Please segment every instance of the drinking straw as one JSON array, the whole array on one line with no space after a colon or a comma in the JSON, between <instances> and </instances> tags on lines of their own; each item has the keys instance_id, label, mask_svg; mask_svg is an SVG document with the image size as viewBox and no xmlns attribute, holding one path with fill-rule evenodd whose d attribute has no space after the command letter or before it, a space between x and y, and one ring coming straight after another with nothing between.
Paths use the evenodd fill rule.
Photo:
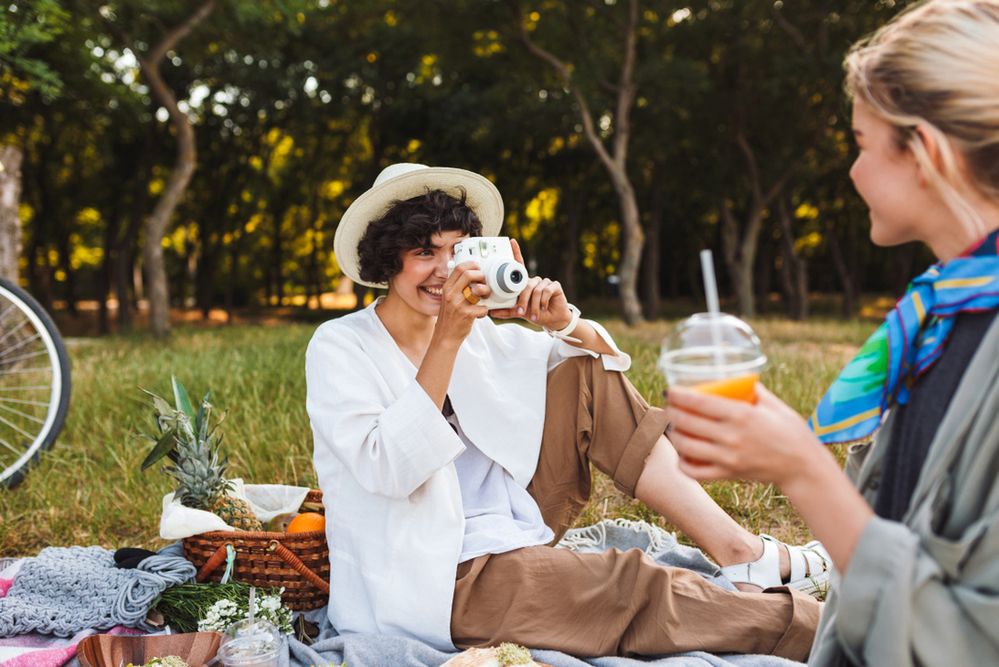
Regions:
<instances>
[{"instance_id":1,"label":"drinking straw","mask_svg":"<svg viewBox=\"0 0 999 667\"><path fill-rule=\"evenodd\" d=\"M712 251L708 249L700 251L700 257L706 298L707 302L708 312L714 316L718 315L720 311L718 294L716 280L713 265Z\"/></svg>"},{"instance_id":2,"label":"drinking straw","mask_svg":"<svg viewBox=\"0 0 999 667\"><path fill-rule=\"evenodd\" d=\"M249 590L248 615L250 631L253 631L255 612L255 587L251 586Z\"/></svg>"},{"instance_id":3,"label":"drinking straw","mask_svg":"<svg viewBox=\"0 0 999 667\"><path fill-rule=\"evenodd\" d=\"M719 327L720 306L711 250L707 249L700 252L700 257L707 305L710 316L709 325L714 351L715 364L719 365L723 364L721 333Z\"/></svg>"}]
</instances>

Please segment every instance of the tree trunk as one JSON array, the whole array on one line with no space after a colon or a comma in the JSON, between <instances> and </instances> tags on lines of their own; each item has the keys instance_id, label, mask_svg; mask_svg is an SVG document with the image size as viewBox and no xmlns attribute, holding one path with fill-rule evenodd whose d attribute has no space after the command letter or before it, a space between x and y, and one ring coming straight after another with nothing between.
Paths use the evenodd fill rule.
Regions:
<instances>
[{"instance_id":1,"label":"tree trunk","mask_svg":"<svg viewBox=\"0 0 999 667\"><path fill-rule=\"evenodd\" d=\"M643 304L643 314L648 319L654 319L658 316L661 301L660 278L660 261L661 245L660 240L663 208L661 188L655 187L655 183L659 181L659 177L653 177L652 196L648 216L648 222L642 264L642 274L644 287Z\"/></svg>"},{"instance_id":2,"label":"tree trunk","mask_svg":"<svg viewBox=\"0 0 999 667\"><path fill-rule=\"evenodd\" d=\"M757 315L768 313L774 260L773 251L773 240L761 235L761 240L757 253L754 269L754 297Z\"/></svg>"},{"instance_id":3,"label":"tree trunk","mask_svg":"<svg viewBox=\"0 0 999 667\"><path fill-rule=\"evenodd\" d=\"M33 156L29 153L27 157L32 161L31 198L24 194L25 200L30 200L34 211L31 228L32 232L28 250L29 285L33 297L47 310L51 310L53 298L54 271L51 266L48 253L49 236L52 227L53 207L57 199L51 191L48 168L56 161L51 148L61 140L62 127L58 124L52 122L50 109L44 105L39 115L41 122L39 129L42 139L35 143Z\"/></svg>"},{"instance_id":4,"label":"tree trunk","mask_svg":"<svg viewBox=\"0 0 999 667\"><path fill-rule=\"evenodd\" d=\"M303 210L303 215L308 222L308 226L311 231L311 244L306 282L306 308L308 309L313 298L315 299L316 308L322 310L321 300L324 287L321 280L319 259L321 231L319 209L319 186L317 185L310 189L308 208Z\"/></svg>"},{"instance_id":5,"label":"tree trunk","mask_svg":"<svg viewBox=\"0 0 999 667\"><path fill-rule=\"evenodd\" d=\"M643 322L641 303L637 293L638 272L643 248L645 242L644 233L641 227L636 197L632 186L623 170L615 180L615 188L618 193L620 208L622 217L623 249L621 261L618 270L620 281L620 294L625 321L631 326Z\"/></svg>"},{"instance_id":6,"label":"tree trunk","mask_svg":"<svg viewBox=\"0 0 999 667\"><path fill-rule=\"evenodd\" d=\"M792 319L801 321L806 319L808 315L807 266L805 262L795 251L794 243L795 239L791 217L785 200L782 198L779 203L778 215L781 226L782 276L787 290L788 310L788 316Z\"/></svg>"},{"instance_id":7,"label":"tree trunk","mask_svg":"<svg viewBox=\"0 0 999 667\"><path fill-rule=\"evenodd\" d=\"M204 3L182 23L169 31L147 56L139 58L140 67L156 100L166 108L177 135L177 156L173 170L166 186L152 213L146 221L143 255L146 278L146 289L150 306L150 325L155 337L166 338L170 333L169 311L169 294L161 242L166 232L173 214L181 200L196 167L197 158L194 134L190 120L177 106L176 98L159 72L159 66L166 54L170 50L212 12L215 0L209 0Z\"/></svg>"},{"instance_id":8,"label":"tree trunk","mask_svg":"<svg viewBox=\"0 0 999 667\"><path fill-rule=\"evenodd\" d=\"M835 268L843 290L842 316L848 320L856 316L859 298L857 282L848 267L834 225L830 219L826 219L824 225L826 237Z\"/></svg>"},{"instance_id":9,"label":"tree trunk","mask_svg":"<svg viewBox=\"0 0 999 667\"><path fill-rule=\"evenodd\" d=\"M109 210L103 237L103 254L98 281L98 331L100 335L106 335L110 333L110 319L108 309L108 299L110 295L116 259L115 249L121 223L121 204L122 198L118 192L113 192L111 205Z\"/></svg>"},{"instance_id":10,"label":"tree trunk","mask_svg":"<svg viewBox=\"0 0 999 667\"><path fill-rule=\"evenodd\" d=\"M517 18L521 40L530 52L553 67L576 101L586 137L607 170L618 197L622 228L622 245L621 260L618 270L620 297L626 324L633 325L643 322L641 306L637 292L638 274L644 241L644 235L640 222L639 209L634 190L627 173L627 157L630 135L630 116L637 90L634 80L639 13L637 0L630 0L628 4L628 18L624 36L623 56L618 83L614 88L617 94L615 111L612 150L608 151L595 126L589 105L578 84L574 82L571 68L556 56L537 45L529 37L519 10Z\"/></svg>"},{"instance_id":11,"label":"tree trunk","mask_svg":"<svg viewBox=\"0 0 999 667\"><path fill-rule=\"evenodd\" d=\"M133 294L132 290L136 251L139 231L143 221L148 200L148 182L151 174L152 164L151 160L154 133L151 127L145 136L137 179L133 182L130 206L130 211L125 231L120 239L117 247L114 279L118 308L117 318L119 332L129 331L132 326Z\"/></svg>"},{"instance_id":12,"label":"tree trunk","mask_svg":"<svg viewBox=\"0 0 999 667\"><path fill-rule=\"evenodd\" d=\"M579 261L579 228L584 206L585 200L581 192L573 192L570 199L566 204L566 223L561 256L561 269L558 274L559 280L568 301L574 303L578 296L577 273L576 267Z\"/></svg>"},{"instance_id":13,"label":"tree trunk","mask_svg":"<svg viewBox=\"0 0 999 667\"><path fill-rule=\"evenodd\" d=\"M280 308L283 304L284 296L284 280L283 267L284 241L282 231L283 220L287 214L287 207L274 217L274 232L272 241L269 276L273 284L273 293L275 297L275 306Z\"/></svg>"},{"instance_id":14,"label":"tree trunk","mask_svg":"<svg viewBox=\"0 0 999 667\"><path fill-rule=\"evenodd\" d=\"M57 258L58 266L65 275L64 288L64 294L67 312L74 317L78 317L77 300L77 287L75 281L75 272L73 268L71 259L72 253L71 243L72 223L66 216L59 216L55 227L57 234L56 240ZM82 183L82 169L78 169L73 180L77 183ZM71 202L79 201L78 195L75 193L67 199ZM75 164L79 164L78 159Z\"/></svg>"},{"instance_id":15,"label":"tree trunk","mask_svg":"<svg viewBox=\"0 0 999 667\"><path fill-rule=\"evenodd\" d=\"M729 203L723 207L723 239L727 263L734 266L733 278L739 313L750 318L756 313L753 283L755 262L764 220L769 206L783 191L795 167L793 164L765 190L763 181L754 150L742 131L737 130L735 140L745 161L751 196L746 215L746 222L740 233Z\"/></svg>"},{"instance_id":16,"label":"tree trunk","mask_svg":"<svg viewBox=\"0 0 999 667\"><path fill-rule=\"evenodd\" d=\"M756 315L754 285L754 269L760 234L762 229L763 209L754 205L748 217L748 221L740 237L737 220L728 201L721 205L721 218L722 224L721 235L724 259L731 278L733 291L737 300L737 310L742 316L751 317Z\"/></svg>"},{"instance_id":17,"label":"tree trunk","mask_svg":"<svg viewBox=\"0 0 999 667\"><path fill-rule=\"evenodd\" d=\"M726 200L719 206L720 216L720 240L722 248L722 254L731 287L732 294L736 293L738 285L738 263L737 259L738 245L738 224L734 215L731 202Z\"/></svg>"},{"instance_id":18,"label":"tree trunk","mask_svg":"<svg viewBox=\"0 0 999 667\"><path fill-rule=\"evenodd\" d=\"M21 189L21 165L23 154L20 148L10 145L0 145L0 277L17 284L19 280L19 260L22 248L21 227L19 212Z\"/></svg>"}]
</instances>

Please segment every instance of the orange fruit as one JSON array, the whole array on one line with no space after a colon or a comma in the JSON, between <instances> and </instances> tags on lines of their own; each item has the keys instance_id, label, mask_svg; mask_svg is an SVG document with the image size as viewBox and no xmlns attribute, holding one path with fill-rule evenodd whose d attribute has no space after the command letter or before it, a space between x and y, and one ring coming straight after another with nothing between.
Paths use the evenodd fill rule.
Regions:
<instances>
[{"instance_id":1,"label":"orange fruit","mask_svg":"<svg viewBox=\"0 0 999 667\"><path fill-rule=\"evenodd\" d=\"M323 531L325 528L325 519L323 515L313 512L305 512L299 514L292 519L287 528L287 533L295 533L317 531Z\"/></svg>"}]
</instances>

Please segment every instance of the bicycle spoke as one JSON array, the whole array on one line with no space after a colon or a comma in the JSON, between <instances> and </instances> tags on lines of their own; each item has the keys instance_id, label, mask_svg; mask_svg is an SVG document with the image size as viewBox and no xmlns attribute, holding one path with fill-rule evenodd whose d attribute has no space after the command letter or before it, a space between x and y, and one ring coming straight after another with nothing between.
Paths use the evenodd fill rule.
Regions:
<instances>
[{"instance_id":1,"label":"bicycle spoke","mask_svg":"<svg viewBox=\"0 0 999 667\"><path fill-rule=\"evenodd\" d=\"M16 414L24 418L42 425L44 424L44 420L37 417L28 413L23 412L14 408L0 404L0 409Z\"/></svg>"},{"instance_id":2,"label":"bicycle spoke","mask_svg":"<svg viewBox=\"0 0 999 667\"><path fill-rule=\"evenodd\" d=\"M0 376L17 374L38 373L51 373L53 369L49 368L30 368L28 369L5 370L0 370Z\"/></svg>"},{"instance_id":3,"label":"bicycle spoke","mask_svg":"<svg viewBox=\"0 0 999 667\"><path fill-rule=\"evenodd\" d=\"M23 452L15 448L4 440L0 438L0 445L4 446L12 452L19 457Z\"/></svg>"},{"instance_id":4,"label":"bicycle spoke","mask_svg":"<svg viewBox=\"0 0 999 667\"><path fill-rule=\"evenodd\" d=\"M13 329L9 331L2 336L0 336L0 344L10 336L18 331L31 321L27 319L25 319Z\"/></svg>"},{"instance_id":5,"label":"bicycle spoke","mask_svg":"<svg viewBox=\"0 0 999 667\"><path fill-rule=\"evenodd\" d=\"M8 354L19 349L25 345L35 340L39 340L41 337L40 333L36 332L34 335L28 338L21 341L15 345L6 349L5 354Z\"/></svg>"},{"instance_id":6,"label":"bicycle spoke","mask_svg":"<svg viewBox=\"0 0 999 667\"><path fill-rule=\"evenodd\" d=\"M0 416L0 423L5 424L15 431L33 441L36 436L26 432L19 427L15 424L9 421L2 416Z\"/></svg>"},{"instance_id":7,"label":"bicycle spoke","mask_svg":"<svg viewBox=\"0 0 999 667\"><path fill-rule=\"evenodd\" d=\"M47 408L50 404L48 402L40 401L34 401L19 399L0 397L0 403L12 403L38 406Z\"/></svg>"},{"instance_id":8,"label":"bicycle spoke","mask_svg":"<svg viewBox=\"0 0 999 667\"><path fill-rule=\"evenodd\" d=\"M9 359L5 359L3 354L0 354L0 365L13 363L40 356L48 356L48 353L45 349L40 351L34 352Z\"/></svg>"},{"instance_id":9,"label":"bicycle spoke","mask_svg":"<svg viewBox=\"0 0 999 667\"><path fill-rule=\"evenodd\" d=\"M17 304L11 303L11 305L6 308L0 315L0 323L1 325L6 318L8 313L12 310L17 309Z\"/></svg>"}]
</instances>

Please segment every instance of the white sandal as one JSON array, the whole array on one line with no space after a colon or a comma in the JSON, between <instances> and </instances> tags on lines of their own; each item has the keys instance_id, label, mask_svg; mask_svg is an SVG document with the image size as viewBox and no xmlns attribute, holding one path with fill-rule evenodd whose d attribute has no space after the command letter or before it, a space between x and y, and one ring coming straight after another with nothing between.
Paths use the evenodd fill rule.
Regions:
<instances>
[{"instance_id":1,"label":"white sandal","mask_svg":"<svg viewBox=\"0 0 999 667\"><path fill-rule=\"evenodd\" d=\"M722 574L734 584L750 584L764 590L771 587L788 586L809 594L814 594L827 588L832 568L832 561L827 551L819 541L812 541L802 546L784 544L770 535L760 534L763 545L763 555L754 561L721 567ZM790 576L788 581L783 581L780 575L780 547L787 548L790 565Z\"/></svg>"}]
</instances>

